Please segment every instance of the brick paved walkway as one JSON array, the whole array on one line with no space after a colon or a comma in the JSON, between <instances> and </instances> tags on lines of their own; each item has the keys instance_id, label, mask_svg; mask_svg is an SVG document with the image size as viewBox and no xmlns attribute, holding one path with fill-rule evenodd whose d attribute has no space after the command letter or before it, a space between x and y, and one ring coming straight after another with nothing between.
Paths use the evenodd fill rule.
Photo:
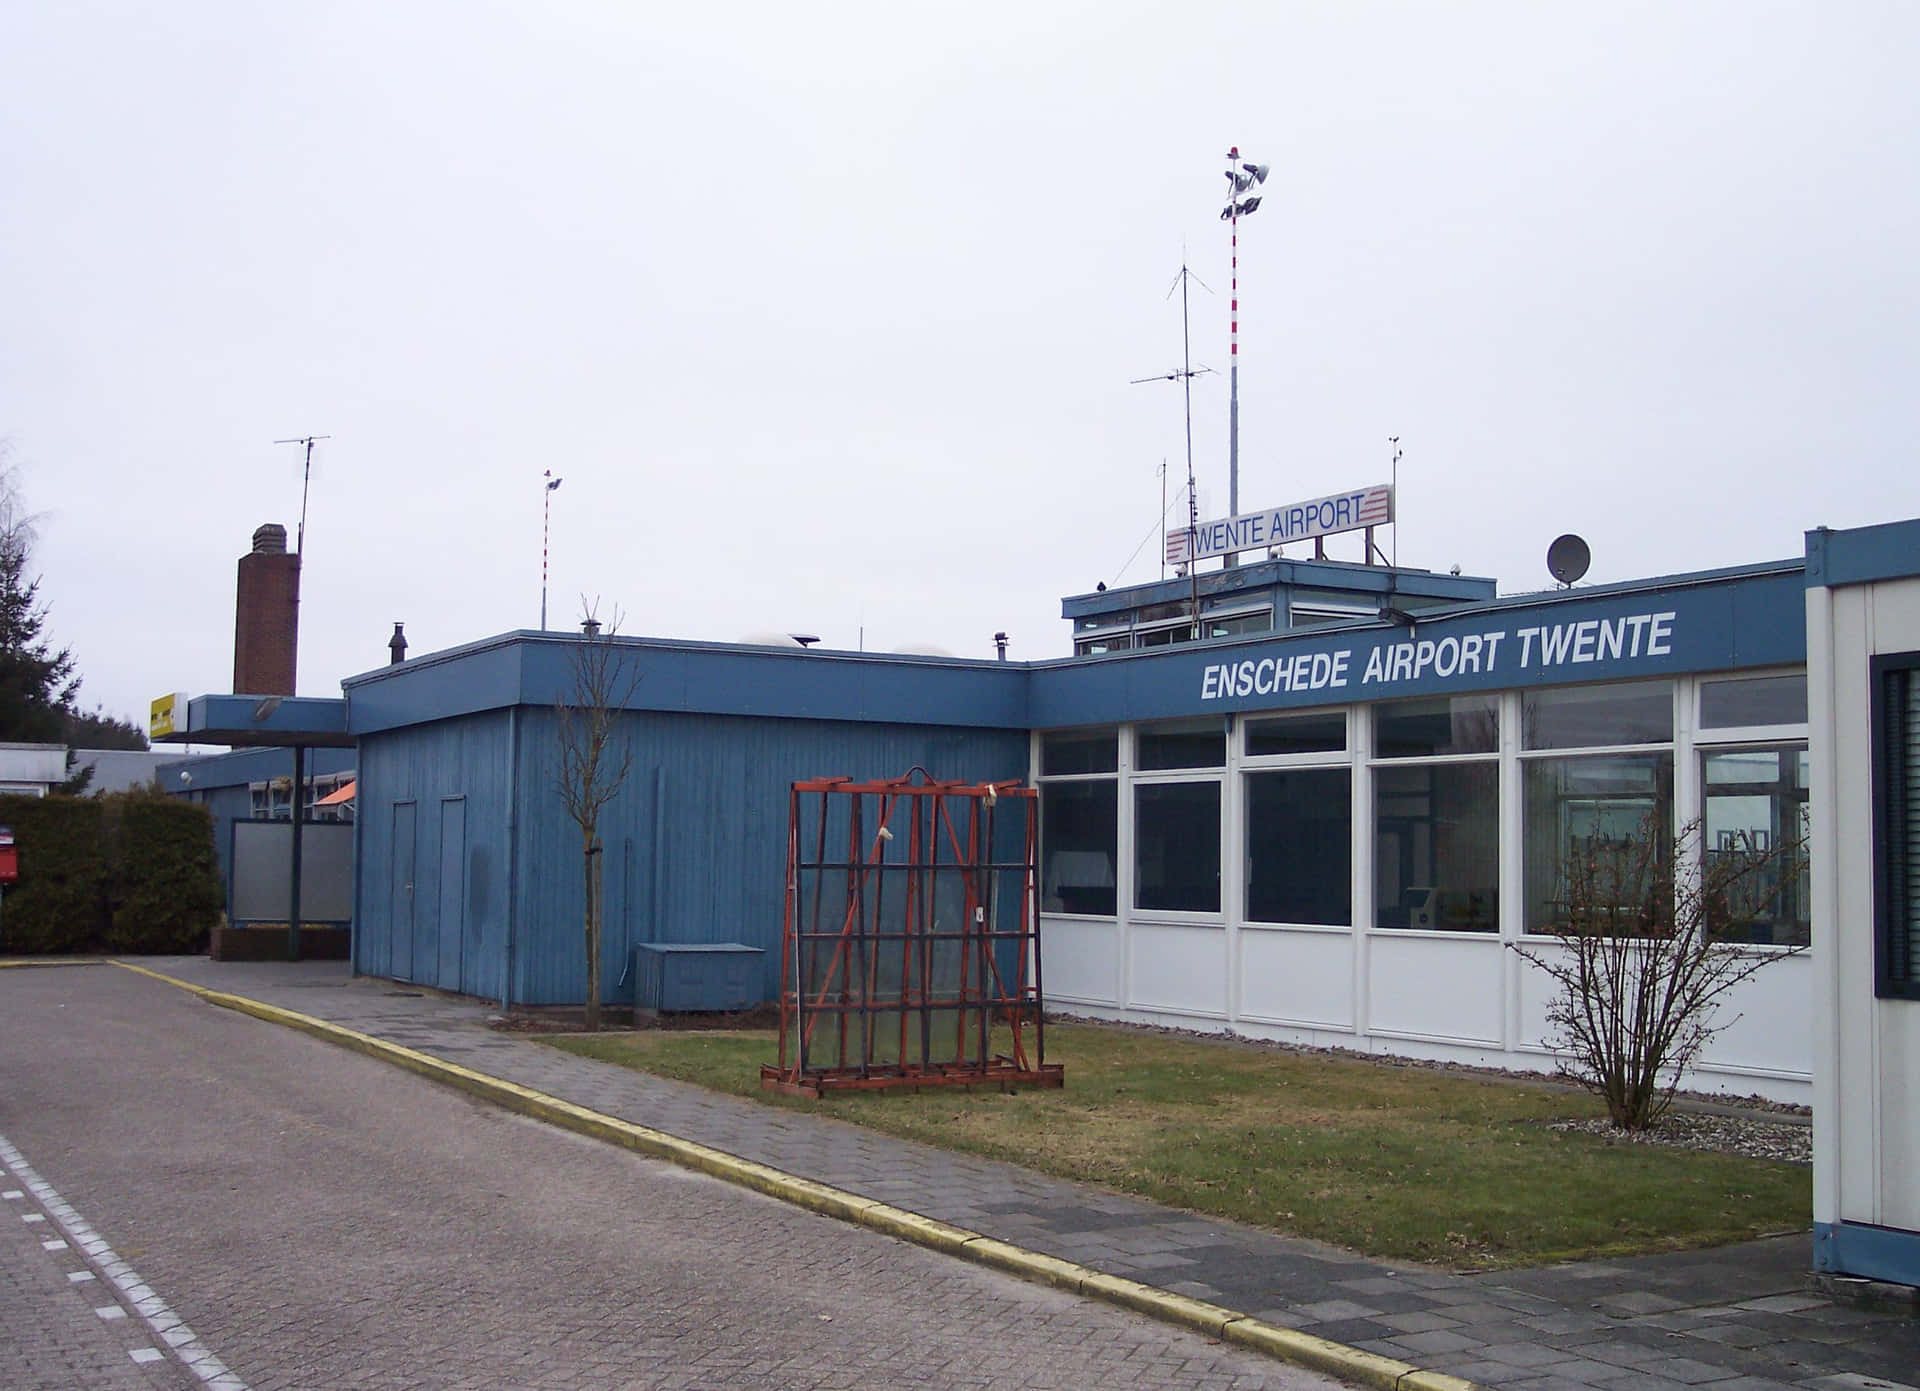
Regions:
<instances>
[{"instance_id":1,"label":"brick paved walkway","mask_svg":"<svg viewBox=\"0 0 1920 1391\"><path fill-rule=\"evenodd\" d=\"M1920 1319L1843 1307L1808 1291L1810 1239L1800 1235L1709 1251L1474 1275L1453 1275L1369 1260L1336 1248L1183 1213L999 1163L886 1137L831 1118L777 1109L586 1059L487 1028L488 1005L351 975L343 963L216 963L204 958L171 958L141 963L181 979L332 1021L615 1116L1026 1247L1504 1391L1711 1386L1717 1391L1761 1391L1790 1385L1832 1391L1920 1391Z\"/></svg>"}]
</instances>

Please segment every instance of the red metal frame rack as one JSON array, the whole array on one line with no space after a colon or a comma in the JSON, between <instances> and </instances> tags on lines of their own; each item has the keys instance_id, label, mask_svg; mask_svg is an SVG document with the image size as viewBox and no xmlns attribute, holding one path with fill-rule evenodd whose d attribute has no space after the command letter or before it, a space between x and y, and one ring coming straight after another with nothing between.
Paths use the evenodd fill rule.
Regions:
<instances>
[{"instance_id":1,"label":"red metal frame rack","mask_svg":"<svg viewBox=\"0 0 1920 1391\"><path fill-rule=\"evenodd\" d=\"M935 781L918 767L899 779L861 782L839 777L798 782L791 789L785 902L779 1062L761 1069L764 1088L818 1097L830 1090L975 1085L1061 1086L1063 1068L1045 1063L1036 884L1037 793L1017 782L978 784Z\"/></svg>"}]
</instances>

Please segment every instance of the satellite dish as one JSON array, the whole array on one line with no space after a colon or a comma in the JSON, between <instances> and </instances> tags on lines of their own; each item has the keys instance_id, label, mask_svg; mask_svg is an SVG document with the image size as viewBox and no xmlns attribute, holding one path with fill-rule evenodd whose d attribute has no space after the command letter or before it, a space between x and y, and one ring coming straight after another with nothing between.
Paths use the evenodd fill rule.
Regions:
<instances>
[{"instance_id":1,"label":"satellite dish","mask_svg":"<svg viewBox=\"0 0 1920 1391\"><path fill-rule=\"evenodd\" d=\"M1569 586L1581 579L1588 571L1591 561L1589 545L1579 535L1570 533L1559 536L1549 546L1546 557L1547 567L1555 580Z\"/></svg>"}]
</instances>

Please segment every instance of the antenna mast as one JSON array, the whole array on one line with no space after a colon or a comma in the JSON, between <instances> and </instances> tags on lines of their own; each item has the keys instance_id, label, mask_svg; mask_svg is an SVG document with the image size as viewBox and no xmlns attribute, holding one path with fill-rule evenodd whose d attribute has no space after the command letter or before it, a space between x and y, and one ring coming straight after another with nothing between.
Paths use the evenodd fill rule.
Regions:
<instances>
[{"instance_id":1,"label":"antenna mast","mask_svg":"<svg viewBox=\"0 0 1920 1391\"><path fill-rule=\"evenodd\" d=\"M312 450L316 441L331 439L330 435L312 435L276 440L275 444L299 444L304 446L302 501L296 544L296 553L304 557L304 535L310 479Z\"/></svg>"},{"instance_id":2,"label":"antenna mast","mask_svg":"<svg viewBox=\"0 0 1920 1391\"><path fill-rule=\"evenodd\" d=\"M1394 512L1393 517L1392 564L1397 570L1397 550L1400 500L1398 496L1397 479L1399 462L1402 456L1399 436L1389 437L1389 441L1393 446L1391 478Z\"/></svg>"},{"instance_id":3,"label":"antenna mast","mask_svg":"<svg viewBox=\"0 0 1920 1391\"><path fill-rule=\"evenodd\" d=\"M1163 455L1158 471L1160 482L1160 508L1158 518L1154 529L1156 533L1161 532L1164 527L1167 508L1167 461ZM1164 541L1161 547L1160 572L1161 583L1166 579L1166 555Z\"/></svg>"},{"instance_id":4,"label":"antenna mast","mask_svg":"<svg viewBox=\"0 0 1920 1391\"><path fill-rule=\"evenodd\" d=\"M1197 504L1194 491L1191 390L1193 377L1213 371L1204 365L1197 369L1192 366L1190 352L1190 325L1188 281L1197 281L1184 260L1175 282L1182 298L1183 364L1181 369L1142 379L1132 379L1131 385L1159 381L1181 380L1183 388L1185 419L1185 439L1189 497L1188 570L1194 576L1193 609L1194 637L1198 636L1199 616L1196 552L1197 546ZM1161 516L1164 524L1165 463L1161 468L1163 502ZM1165 570L1165 546L1162 550L1162 578ZM1174 287L1170 286L1167 297L1170 298Z\"/></svg>"},{"instance_id":5,"label":"antenna mast","mask_svg":"<svg viewBox=\"0 0 1920 1391\"><path fill-rule=\"evenodd\" d=\"M1201 633L1197 555L1197 489L1191 462L1189 458L1187 485L1189 508L1188 542L1187 551L1188 557L1187 566L1191 584L1191 640L1198 641Z\"/></svg>"}]
</instances>

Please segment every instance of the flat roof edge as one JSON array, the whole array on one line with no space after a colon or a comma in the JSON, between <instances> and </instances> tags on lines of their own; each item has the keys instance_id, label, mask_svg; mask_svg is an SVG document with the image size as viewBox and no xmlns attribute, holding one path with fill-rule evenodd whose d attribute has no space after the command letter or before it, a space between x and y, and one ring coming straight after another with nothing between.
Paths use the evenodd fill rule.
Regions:
<instances>
[{"instance_id":1,"label":"flat roof edge","mask_svg":"<svg viewBox=\"0 0 1920 1391\"><path fill-rule=\"evenodd\" d=\"M239 748L268 746L287 747L350 747L354 741L348 731L346 698L342 697L311 697L209 694L193 697L188 703L186 726L150 741L156 743L221 744Z\"/></svg>"},{"instance_id":2,"label":"flat roof edge","mask_svg":"<svg viewBox=\"0 0 1920 1391\"><path fill-rule=\"evenodd\" d=\"M1809 588L1845 586L1920 575L1920 518L1847 529L1815 528L1806 533L1807 584Z\"/></svg>"}]
</instances>

